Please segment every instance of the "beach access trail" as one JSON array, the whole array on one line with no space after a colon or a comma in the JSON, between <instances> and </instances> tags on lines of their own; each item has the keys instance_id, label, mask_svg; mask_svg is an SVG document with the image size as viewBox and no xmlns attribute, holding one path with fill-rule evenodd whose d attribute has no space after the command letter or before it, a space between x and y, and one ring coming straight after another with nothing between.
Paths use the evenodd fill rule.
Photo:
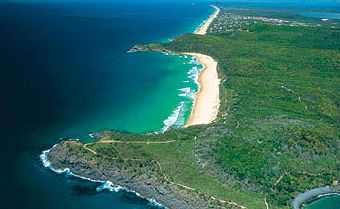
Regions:
<instances>
[{"instance_id":1,"label":"beach access trail","mask_svg":"<svg viewBox=\"0 0 340 209\"><path fill-rule=\"evenodd\" d=\"M146 145L161 144L169 144L177 142L175 140L163 141L127 141L107 140L101 140L103 141L99 141L91 143L87 143L82 145L82 148L88 151L97 156L101 155L96 152L96 151L92 149L87 147L88 146L96 144L142 144ZM221 200L217 198L204 193L204 192L199 191L196 189L170 180L170 179L165 173L160 162L156 161L158 167L165 180L169 183L177 186L183 189L188 190L195 191L202 194L209 196L212 200L216 200L222 203L242 209L246 209L246 207L238 204L235 202L223 200ZM141 161L144 159L140 158L112 158L112 160L136 161ZM77 141L69 141L69 143L78 144L80 143Z\"/></svg>"}]
</instances>

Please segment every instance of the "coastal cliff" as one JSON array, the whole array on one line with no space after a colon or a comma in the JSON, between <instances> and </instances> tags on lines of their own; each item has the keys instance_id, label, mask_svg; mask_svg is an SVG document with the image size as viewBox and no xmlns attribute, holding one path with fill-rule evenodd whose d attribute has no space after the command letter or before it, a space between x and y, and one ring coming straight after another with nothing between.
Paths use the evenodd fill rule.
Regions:
<instances>
[{"instance_id":1,"label":"coastal cliff","mask_svg":"<svg viewBox=\"0 0 340 209\"><path fill-rule=\"evenodd\" d=\"M339 105L339 73L338 69L340 57L339 22L323 23L310 20L304 24L305 19L289 14L290 20L281 20L282 11L248 10L240 10L233 8L223 8L206 35L187 34L177 38L169 43L153 44L145 46L137 45L130 51L157 51L169 53L195 52L213 57L218 63L218 75L221 80L219 87L219 111L213 123L169 130L162 134L150 134L140 135L109 132L103 134L93 143L85 143L70 141L62 142L53 148L46 156L53 169L69 169L75 174L89 178L112 182L138 192L147 198L154 198L159 202L170 208L178 209L229 208L252 208L250 209L299 207L321 193L308 193L308 189L324 187L340 179ZM307 191L307 198L298 195ZM254 13L260 17L253 17Z\"/></svg>"},{"instance_id":2,"label":"coastal cliff","mask_svg":"<svg viewBox=\"0 0 340 209\"><path fill-rule=\"evenodd\" d=\"M85 144L73 140L61 142L46 153L46 160L50 163L51 169L56 170L65 171L66 170L77 176L87 179L92 179L104 182L108 181L127 189L136 192L145 198L150 199L157 199L155 200L170 209L186 209L209 208L240 208L232 205L223 204L217 200L215 200L208 196L200 193L190 188L186 188L180 185L177 185L165 176L159 163L146 157L140 160L136 159L112 158L109 154L104 155L96 154L84 148Z\"/></svg>"}]
</instances>

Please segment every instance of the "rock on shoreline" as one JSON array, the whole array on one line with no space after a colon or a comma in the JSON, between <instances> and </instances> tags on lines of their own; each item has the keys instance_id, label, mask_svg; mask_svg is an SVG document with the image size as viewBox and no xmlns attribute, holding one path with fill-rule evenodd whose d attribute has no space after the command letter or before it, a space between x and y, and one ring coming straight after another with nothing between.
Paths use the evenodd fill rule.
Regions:
<instances>
[{"instance_id":1,"label":"rock on shoreline","mask_svg":"<svg viewBox=\"0 0 340 209\"><path fill-rule=\"evenodd\" d=\"M151 51L164 53L169 54L175 54L169 50L166 49L159 44L150 44L148 45L136 45L129 50L127 52L131 53L143 51L148 52L146 51Z\"/></svg>"},{"instance_id":2,"label":"rock on shoreline","mask_svg":"<svg viewBox=\"0 0 340 209\"><path fill-rule=\"evenodd\" d=\"M195 209L214 208L218 209L233 208L226 204L223 204L204 195L198 192L190 190L186 190L175 185L165 179L153 165L153 162L144 162L131 166L132 162L124 163L111 160L107 158L91 156L91 153L88 153L82 149L83 144L77 141L62 141L51 149L46 155L51 167L56 170L64 170L67 168L75 175L100 181L109 181L116 185L118 185L139 193L145 198L150 199L155 199L159 203L170 209Z\"/></svg>"},{"instance_id":3,"label":"rock on shoreline","mask_svg":"<svg viewBox=\"0 0 340 209\"><path fill-rule=\"evenodd\" d=\"M340 186L335 186L333 187L329 186L325 186L327 187L322 187L309 190L296 196L292 203L294 209L300 209L303 205L304 204L308 203L316 199L320 196L330 194L340 194Z\"/></svg>"}]
</instances>

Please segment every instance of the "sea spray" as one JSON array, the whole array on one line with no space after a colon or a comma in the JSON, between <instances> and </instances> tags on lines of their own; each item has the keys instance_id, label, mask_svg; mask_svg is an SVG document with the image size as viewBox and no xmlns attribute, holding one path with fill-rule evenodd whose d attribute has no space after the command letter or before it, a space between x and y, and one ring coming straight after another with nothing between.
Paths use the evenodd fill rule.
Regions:
<instances>
[{"instance_id":1,"label":"sea spray","mask_svg":"<svg viewBox=\"0 0 340 209\"><path fill-rule=\"evenodd\" d=\"M118 192L123 191L133 193L137 196L141 198L142 198L146 199L139 193L135 191L127 189L126 187L122 187L118 185L113 184L111 181L104 181L106 182L102 182L102 184L96 188L97 192L101 192L105 190L107 190L111 192ZM161 209L165 209L165 206L164 206L156 201L155 198L151 198L147 199L149 203L148 204L152 206L155 206Z\"/></svg>"},{"instance_id":2,"label":"sea spray","mask_svg":"<svg viewBox=\"0 0 340 209\"><path fill-rule=\"evenodd\" d=\"M205 20L199 24L193 32L195 34L201 29L206 22L206 20Z\"/></svg>"},{"instance_id":3,"label":"sea spray","mask_svg":"<svg viewBox=\"0 0 340 209\"><path fill-rule=\"evenodd\" d=\"M1 116L4 121L16 120L15 124L4 131L6 151L2 153L6 169L5 174L16 173L25 175L8 175L3 186L13 188L5 194L4 206L32 209L45 204L49 209L58 209L66 206L71 209L104 207L109 202L112 208L143 208L144 202L131 204L123 198L98 197L82 198L70 194L70 183L59 178L55 179L35 165L40 162L39 156L44 149L35 154L37 147L50 146L59 141L60 136L67 138L74 135L83 139L91 132L100 132L104 130L122 130L135 133L153 132L162 128L163 121L179 102L166 106L159 105L155 108L151 108L147 105L141 106L136 101L137 95L151 95L149 90L155 90L166 81L170 83L176 70L171 71L166 67L177 61L153 58L147 54L136 59L134 55L125 53L125 49L137 43L150 43L192 31L194 22L198 22L207 11L207 5L175 4L171 5L137 4L105 4L99 3L88 5L78 0L79 3L57 5L58 9L45 13L51 8L50 4L37 5L33 4L26 5L24 11L21 4L10 4L0 8L6 17L1 19L1 31L7 31L1 34L1 46L6 57L1 63L1 68L5 74L2 78L15 84L5 90L4 101L13 99L13 103L22 103L22 111L14 111ZM171 89L176 98L178 87L170 87L156 93L154 98L168 97ZM24 102L22 97L14 96L17 89L23 90L26 96ZM159 117L146 121L148 117L155 109ZM12 47L12 40L20 40L22 44ZM135 120L135 109L140 115L140 121ZM138 79L142 74L151 79ZM159 85L155 83L155 79L162 79ZM79 15L91 16L91 18L80 18ZM148 63L157 63L154 65L144 66ZM20 198L14 190L20 191ZM28 146L15 146L23 143ZM157 69L164 68L166 73ZM13 28L13 22L19 23ZM155 84L152 88L148 88L150 84ZM16 133L20 125L20 133ZM40 198L32 198L32 194ZM139 30L146 27L149 30ZM21 60L14 65L15 60ZM24 183L26 189L21 189ZM171 26L164 24L171 22ZM61 33L66 29L68 33ZM151 22L152 17L157 19ZM180 61L177 66L183 65Z\"/></svg>"},{"instance_id":4,"label":"sea spray","mask_svg":"<svg viewBox=\"0 0 340 209\"><path fill-rule=\"evenodd\" d=\"M203 69L203 65L199 62L196 57L189 55L181 54L183 55L179 55L180 58L189 59L189 61L185 61L184 64L192 66L187 73L187 80L183 80L182 83L186 84L186 86L177 90L179 91L178 95L181 99L181 101L168 117L168 118L163 121L164 126L161 131L162 133L168 130L173 127L183 127L187 121L188 111L192 110L195 98L195 94L199 91L200 86L198 80L200 71Z\"/></svg>"},{"instance_id":5,"label":"sea spray","mask_svg":"<svg viewBox=\"0 0 340 209\"><path fill-rule=\"evenodd\" d=\"M133 190L128 189L128 188L113 184L110 180L105 181L92 179L90 178L75 174L68 168L60 169L56 169L51 166L51 162L48 159L47 155L51 150L57 146L57 144L54 144L52 148L44 151L42 153L40 156L41 161L44 167L49 169L54 172L60 174L65 173L67 178L68 177L75 177L84 180L100 184L96 189L97 192L101 192L105 190L107 190L111 192L121 192L121 191L135 194L137 197L142 198L148 200L148 204L152 206L154 206L161 209L166 209L166 207L156 201L155 198L146 198L144 197L139 193Z\"/></svg>"},{"instance_id":6,"label":"sea spray","mask_svg":"<svg viewBox=\"0 0 340 209\"><path fill-rule=\"evenodd\" d=\"M189 87L184 88L178 89L181 93L178 94L178 96L183 96L181 97L185 96L184 97L188 95L191 91L191 88Z\"/></svg>"},{"instance_id":7,"label":"sea spray","mask_svg":"<svg viewBox=\"0 0 340 209\"><path fill-rule=\"evenodd\" d=\"M182 83L188 86L178 89L179 92L178 97L182 98L179 104L172 112L168 118L166 118L163 122L164 125L160 132L164 132L168 130L172 127L184 127L186 120L186 115L192 108L193 103L195 98L194 97L196 93L200 88L198 80L199 74L203 66L194 56L184 55L180 58L191 59L182 64L189 65L193 65L187 73L187 79L182 81ZM100 184L96 189L97 192L101 192L105 190L112 192L119 192L121 191L134 193L137 196L141 198L147 199L150 205L155 206L159 208L164 208L166 207L156 202L155 198L146 198L137 192L121 186L113 184L111 181L107 181L97 180L75 174L68 168L62 169L57 169L53 168L48 160L47 156L50 151L58 145L54 145L51 149L43 151L40 157L44 167L48 168L54 172L60 174L65 173L67 177L74 177L96 183ZM171 53L162 53L167 56L172 55L175 55ZM95 138L95 135L90 134L90 138Z\"/></svg>"},{"instance_id":8,"label":"sea spray","mask_svg":"<svg viewBox=\"0 0 340 209\"><path fill-rule=\"evenodd\" d=\"M56 143L52 148L44 151L42 153L40 156L40 158L42 162L44 167L47 168L48 168L54 172L59 174L63 173L67 172L66 173L70 171L68 168L62 169L53 169L55 168L51 167L51 163L49 162L47 158L47 154L54 148L58 145Z\"/></svg>"},{"instance_id":9,"label":"sea spray","mask_svg":"<svg viewBox=\"0 0 340 209\"><path fill-rule=\"evenodd\" d=\"M178 96L183 97L189 98L189 99L193 101L194 100L194 96L196 92L196 91L190 88L191 87L185 87L187 88L183 88L179 89L180 93L179 92Z\"/></svg>"},{"instance_id":10,"label":"sea spray","mask_svg":"<svg viewBox=\"0 0 340 209\"><path fill-rule=\"evenodd\" d=\"M164 132L168 130L170 130L168 129L175 125L179 118L181 111L181 110L183 107L185 103L183 100L177 108L176 106L176 108L168 118L163 121L164 125L163 129L162 127L162 132Z\"/></svg>"}]
</instances>

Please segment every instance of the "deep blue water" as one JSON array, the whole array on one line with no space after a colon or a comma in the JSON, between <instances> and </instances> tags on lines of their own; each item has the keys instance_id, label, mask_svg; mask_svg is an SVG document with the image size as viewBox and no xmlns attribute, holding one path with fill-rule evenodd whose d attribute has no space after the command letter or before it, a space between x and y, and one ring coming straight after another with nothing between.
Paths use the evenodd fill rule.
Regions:
<instances>
[{"instance_id":1,"label":"deep blue water","mask_svg":"<svg viewBox=\"0 0 340 209\"><path fill-rule=\"evenodd\" d=\"M186 76L187 67L183 67L183 58L166 56L155 53L126 53L134 44L164 41L187 32L191 32L205 19L210 15L213 9L206 4L146 3L141 4L113 3L0 3L0 90L1 100L0 104L1 146L0 158L2 179L1 208L52 209L68 208L97 209L107 208L124 209L150 208L147 201L125 192L113 193L96 191L97 184L56 174L43 167L39 159L40 153L58 142L60 138L79 137L84 139L90 132L109 129L138 132L146 132L158 130L163 126L163 122L177 105L178 101L171 96L178 94L181 83L175 84L182 79L180 75ZM151 100L155 114L151 114L148 108ZM161 94L165 95L157 100L152 99ZM174 84L172 91L168 90ZM170 80L177 81L172 84Z\"/></svg>"},{"instance_id":2,"label":"deep blue water","mask_svg":"<svg viewBox=\"0 0 340 209\"><path fill-rule=\"evenodd\" d=\"M0 155L2 187L0 198L1 208L50 209L94 209L139 209L152 208L145 199L138 198L132 193L95 192L98 184L56 174L43 167L39 159L42 150L48 149L62 138L77 137L85 139L90 132L110 129L137 132L146 132L158 130L163 126L163 122L178 104L178 89L183 87L179 81L185 76L189 66L182 65L182 58L150 53L129 54L125 52L135 44L163 41L187 32L192 32L213 10L206 4L146 3L133 3L124 3L0 3L0 106L1 148Z\"/></svg>"}]
</instances>

